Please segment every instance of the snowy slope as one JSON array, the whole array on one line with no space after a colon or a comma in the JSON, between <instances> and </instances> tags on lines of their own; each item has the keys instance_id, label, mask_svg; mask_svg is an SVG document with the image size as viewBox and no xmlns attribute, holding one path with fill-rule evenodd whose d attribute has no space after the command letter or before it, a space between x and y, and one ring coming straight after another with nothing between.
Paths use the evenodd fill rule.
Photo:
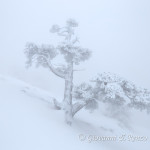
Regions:
<instances>
[{"instance_id":1,"label":"snowy slope","mask_svg":"<svg viewBox=\"0 0 150 150\"><path fill-rule=\"evenodd\" d=\"M150 120L147 114L134 111L131 116L129 126L125 127L123 125L125 121L121 121L121 115L115 115L116 120L108 114L106 114L105 107L101 104L100 109L92 113L87 111L83 110L76 115L71 127L64 123L64 116L63 111L59 110L54 110L52 100L53 102L52 94L49 93L18 80L10 77L6 77L1 75L0 78L0 150L57 150L62 149L71 150L69 149L77 150L84 149L91 150L96 149L109 150L113 149L118 150L126 150L135 148L136 150L140 149L148 150L150 146L150 139L144 142L118 141L118 136L124 134L129 135L135 135L150 136ZM92 135L101 136L117 136L117 141L92 141ZM129 122L128 117L126 117L126 122ZM79 138L79 134L83 137L80 136L81 140Z\"/></svg>"}]
</instances>

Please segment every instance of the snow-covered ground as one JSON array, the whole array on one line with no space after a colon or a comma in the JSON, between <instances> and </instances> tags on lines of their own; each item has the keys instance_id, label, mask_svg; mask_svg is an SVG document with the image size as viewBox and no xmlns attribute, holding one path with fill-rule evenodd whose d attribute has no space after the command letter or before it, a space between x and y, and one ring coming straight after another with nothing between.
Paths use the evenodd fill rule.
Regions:
<instances>
[{"instance_id":1,"label":"snow-covered ground","mask_svg":"<svg viewBox=\"0 0 150 150\"><path fill-rule=\"evenodd\" d=\"M57 150L61 149L70 150L78 150L82 149L91 150L95 149L100 150L129 150L133 149L138 150L144 149L145 150L149 150L150 144L150 116L144 112L140 112L135 110L126 110L116 111L109 111L110 108L105 106L104 104L100 104L100 108L92 113L86 110L80 111L75 117L72 126L66 125L64 121L64 115L62 110L55 110L53 107L53 94L31 86L23 82L13 78L0 75L0 150ZM138 136L143 137L142 141L131 141L131 136ZM121 135L125 135L125 141L121 141ZM116 137L115 141L110 141L107 137L111 138ZM103 137L104 141L99 139Z\"/></svg>"}]
</instances>

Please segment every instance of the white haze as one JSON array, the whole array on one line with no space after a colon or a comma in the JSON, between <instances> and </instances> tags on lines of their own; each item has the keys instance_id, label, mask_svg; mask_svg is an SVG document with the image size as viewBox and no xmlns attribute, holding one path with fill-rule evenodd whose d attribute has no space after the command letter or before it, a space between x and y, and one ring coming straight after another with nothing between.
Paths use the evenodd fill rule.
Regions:
<instances>
[{"instance_id":1,"label":"white haze","mask_svg":"<svg viewBox=\"0 0 150 150\"><path fill-rule=\"evenodd\" d=\"M28 70L25 69L25 57L23 52L25 47L26 42L34 42L37 44L56 44L57 38L48 31L53 24L58 24L63 25L68 18L75 18L79 23L79 28L77 32L82 46L90 49L93 53L91 59L77 68L81 69L85 69L85 71L75 73L75 83L78 83L88 79L94 76L98 73L105 72L110 72L115 73L132 81L138 85L150 89L150 78L149 80L150 73L149 69L150 59L150 43L149 45L150 37L150 0L81 0L14 0L0 0L0 51L0 73L10 75L25 81L33 85L37 86L53 93L57 96L63 94L63 90L64 82L60 79L56 77L50 72L48 70L41 68L37 69L33 68Z\"/></svg>"}]
</instances>

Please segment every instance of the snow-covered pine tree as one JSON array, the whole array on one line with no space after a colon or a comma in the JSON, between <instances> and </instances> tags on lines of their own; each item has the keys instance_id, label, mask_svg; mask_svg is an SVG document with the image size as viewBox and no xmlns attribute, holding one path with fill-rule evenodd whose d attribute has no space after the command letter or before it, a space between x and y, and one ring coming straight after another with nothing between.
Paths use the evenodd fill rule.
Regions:
<instances>
[{"instance_id":1,"label":"snow-covered pine tree","mask_svg":"<svg viewBox=\"0 0 150 150\"><path fill-rule=\"evenodd\" d=\"M110 73L105 73L99 74L93 79L92 79L90 83L83 83L77 86L74 86L73 83L74 65L78 65L83 61L84 61L90 58L91 52L87 49L80 47L78 39L75 33L75 28L78 27L78 23L74 19L69 19L66 23L66 27L60 27L57 25L52 26L51 31L52 33L56 33L59 36L63 37L63 41L55 47L52 45L43 45L39 46L33 43L27 43L25 53L27 57L27 61L26 63L29 68L34 62L38 66L42 66L49 69L52 72L59 77L65 80L65 84L64 97L63 101L61 104L54 100L54 103L57 109L61 109L65 110L65 119L68 124L72 124L72 119L77 112L84 108L93 110L98 107L98 101L111 103L119 106L125 105L136 108L142 110L144 109L150 112L150 92L146 89L140 88L136 86L131 82L124 79L114 74ZM53 61L58 55L62 55L65 61L65 64L59 65L53 65Z\"/></svg>"},{"instance_id":2,"label":"snow-covered pine tree","mask_svg":"<svg viewBox=\"0 0 150 150\"><path fill-rule=\"evenodd\" d=\"M74 20L70 19L66 21L66 26L62 27L60 27L57 25L53 25L51 29L51 33L55 33L59 36L63 37L63 41L58 45L55 47L52 45L43 45L39 46L33 43L29 43L26 45L25 52L27 59L27 65L30 66L34 63L38 66L42 66L49 69L52 72L59 77L65 80L64 100L61 106L57 101L54 101L58 108L62 107L65 111L65 115L67 124L71 124L72 123L72 119L75 109L76 105L73 109L72 99L73 79L74 69L74 65L78 65L83 61L87 60L91 56L91 52L88 49L80 47L78 39L76 35L75 34L75 28L78 27L78 23ZM58 55L62 55L64 57L65 63L65 64L59 67L54 66L52 62L54 58L58 56Z\"/></svg>"}]
</instances>

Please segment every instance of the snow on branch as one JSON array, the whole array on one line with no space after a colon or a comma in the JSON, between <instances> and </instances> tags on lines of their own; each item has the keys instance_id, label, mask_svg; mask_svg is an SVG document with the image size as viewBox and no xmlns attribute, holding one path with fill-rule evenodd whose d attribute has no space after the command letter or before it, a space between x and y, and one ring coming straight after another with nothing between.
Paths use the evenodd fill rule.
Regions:
<instances>
[{"instance_id":1,"label":"snow on branch","mask_svg":"<svg viewBox=\"0 0 150 150\"><path fill-rule=\"evenodd\" d=\"M107 101L118 102L118 104L125 104L138 108L143 108L148 110L150 107L149 108L150 102L150 91L146 90L148 89L141 88L137 86L131 82L114 74L108 73L102 73L97 76L95 80L95 88L97 89L98 99L100 99L104 101Z\"/></svg>"},{"instance_id":2,"label":"snow on branch","mask_svg":"<svg viewBox=\"0 0 150 150\"><path fill-rule=\"evenodd\" d=\"M62 78L65 78L65 74L63 74L63 70L61 71L60 67L58 68L56 68L52 65L51 60L55 58L57 55L58 54L56 50L53 46L49 45L46 45L38 46L32 43L28 43L26 46L25 52L27 59L27 63L26 61L27 67L30 67L34 62L38 68L38 66L42 66L48 68L56 75Z\"/></svg>"},{"instance_id":3,"label":"snow on branch","mask_svg":"<svg viewBox=\"0 0 150 150\"><path fill-rule=\"evenodd\" d=\"M88 109L94 109L98 108L98 101L105 102L115 105L122 106L124 105L127 106L142 110L147 110L147 112L150 112L150 92L146 89L140 88L136 86L136 85L129 81L114 74L108 73L101 73L103 74L98 74L96 78L91 80L93 81L92 82L88 84L87 83L83 83L78 86L74 87L73 94L73 99L78 102L74 104L74 112L76 112L84 107Z\"/></svg>"},{"instance_id":4,"label":"snow on branch","mask_svg":"<svg viewBox=\"0 0 150 150\"><path fill-rule=\"evenodd\" d=\"M78 24L74 19L70 19L66 21L66 26L64 27L60 27L57 25L53 25L50 31L53 33L55 33L59 36L61 36L65 37L65 38L62 43L60 43L57 47L57 48L64 57L67 63L68 62L73 62L77 65L81 62L86 60L90 58L91 54L91 51L86 48L82 48L79 44L79 40L77 36L75 34L75 27L79 26L78 25Z\"/></svg>"}]
</instances>

